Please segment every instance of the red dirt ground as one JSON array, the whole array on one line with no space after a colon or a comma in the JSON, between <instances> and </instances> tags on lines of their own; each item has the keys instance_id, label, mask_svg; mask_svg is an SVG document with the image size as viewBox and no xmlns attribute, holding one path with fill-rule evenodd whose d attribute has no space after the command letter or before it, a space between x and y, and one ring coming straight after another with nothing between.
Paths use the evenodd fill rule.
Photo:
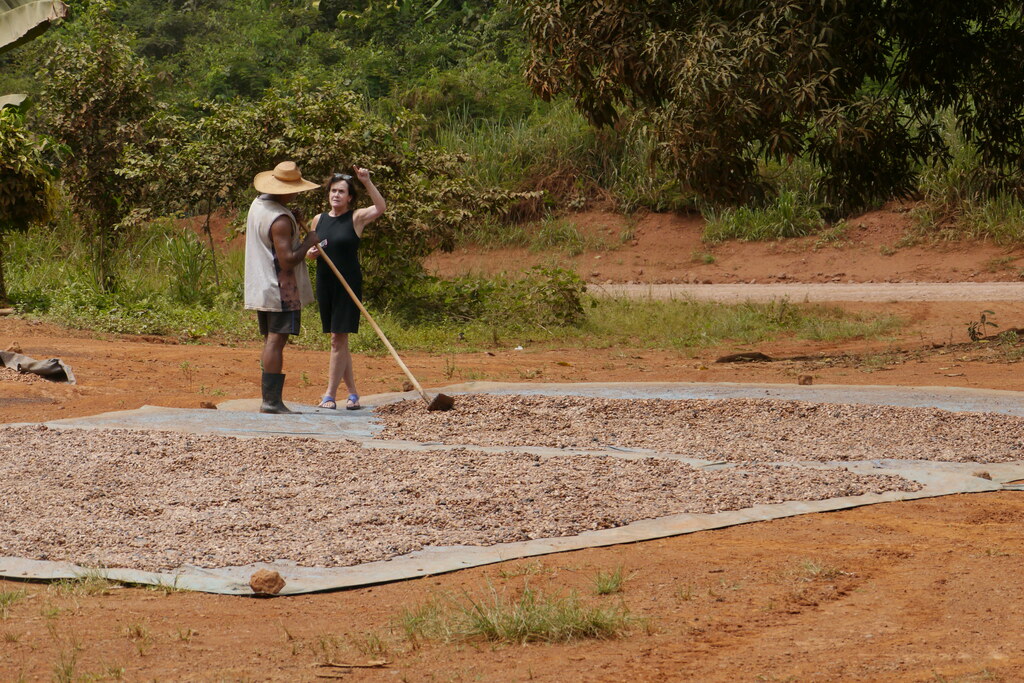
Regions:
<instances>
[{"instance_id":1,"label":"red dirt ground","mask_svg":"<svg viewBox=\"0 0 1024 683\"><path fill-rule=\"evenodd\" d=\"M1024 495L1010 492L897 503L731 528L639 544L561 554L372 588L267 600L116 587L103 595L43 584L0 581L0 593L25 591L25 596L0 611L0 680L321 680L326 677L373 681L502 680L593 681L644 680L900 680L1020 680L1024 664L1024 588L1018 579L1024 546ZM686 353L629 349L497 349L452 358L402 354L425 387L475 379L515 381L727 381L793 383L800 374L813 374L815 383L961 386L1017 390L1020 347L967 343L966 324L992 308L1002 328L1023 326L1024 304L956 303L846 304L849 309L894 311L909 320L897 340L832 344L783 340L755 347L773 356L819 355L817 360L735 365L713 363L720 354L753 348L730 344ZM974 243L900 246L909 218L898 206L852 220L846 243L814 249L810 240L771 244L725 244L709 249L700 243L698 219L654 214L635 221L635 243L582 255L570 261L592 282L1018 280L1022 253ZM13 345L34 358L59 357L72 366L80 383L66 386L0 374L0 422L11 423L86 415L149 404L184 407L258 395L258 349L253 345L181 344L172 339L120 337L66 329L9 317L0 319L0 350ZM623 605L640 619L623 638L558 645L410 642L397 620L431 597L489 591L514 595L526 585L556 594L576 590L586 603ZM314 403L326 368L326 353L288 348L286 399ZM542 257L522 251L452 253L431 259L429 267L443 274L527 266ZM356 370L365 394L399 389L402 376L389 357L358 357ZM618 244L626 219L596 211L573 218L589 233ZM598 598L593 591L594 575L621 567L627 576L622 593ZM380 668L317 668L328 659L351 664L387 660ZM714 264L697 262L705 251L714 254Z\"/></svg>"}]
</instances>

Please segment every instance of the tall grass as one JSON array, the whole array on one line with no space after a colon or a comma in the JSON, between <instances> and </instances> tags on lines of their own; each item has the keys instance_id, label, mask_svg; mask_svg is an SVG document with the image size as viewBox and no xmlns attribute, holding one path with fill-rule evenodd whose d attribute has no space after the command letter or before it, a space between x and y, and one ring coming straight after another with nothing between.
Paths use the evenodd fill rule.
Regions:
<instances>
[{"instance_id":1,"label":"tall grass","mask_svg":"<svg viewBox=\"0 0 1024 683\"><path fill-rule=\"evenodd\" d=\"M623 634L637 621L623 605L587 605L575 593L553 595L525 586L518 596L512 597L500 593L492 588L484 595L467 594L461 598L430 601L416 608L402 612L398 621L410 641L424 638L451 641L477 640L521 644L531 642L562 642L586 639L609 639Z\"/></svg>"},{"instance_id":2,"label":"tall grass","mask_svg":"<svg viewBox=\"0 0 1024 683\"><path fill-rule=\"evenodd\" d=\"M950 158L947 163L937 163L922 168L919 185L925 204L914 212L919 232L934 239L988 239L1000 245L1016 245L1024 242L1024 181L1019 173L1006 175L986 165L975 147L967 141L956 127L953 115L947 112L942 119L943 136L950 150Z\"/></svg>"},{"instance_id":3,"label":"tall grass","mask_svg":"<svg viewBox=\"0 0 1024 683\"><path fill-rule=\"evenodd\" d=\"M807 196L792 190L783 190L763 208L742 207L725 209L720 211L710 210L705 213L707 221L702 237L704 241L712 243L733 239L748 241L763 241L805 236L816 232L826 225L818 208Z\"/></svg>"},{"instance_id":4,"label":"tall grass","mask_svg":"<svg viewBox=\"0 0 1024 683\"><path fill-rule=\"evenodd\" d=\"M511 188L572 184L579 178L581 183L593 178L597 152L596 133L568 101L561 101L544 111L520 118L475 120L458 112L450 114L447 123L438 129L435 139L443 148L468 154L466 175L482 186L495 186Z\"/></svg>"},{"instance_id":5,"label":"tall grass","mask_svg":"<svg viewBox=\"0 0 1024 683\"><path fill-rule=\"evenodd\" d=\"M591 199L609 200L621 211L628 213L644 208L659 211L692 208L692 197L681 192L676 178L656 162L656 143L652 133L635 119L626 123L621 130L594 130L568 100L558 100L549 107L538 110L526 117L479 120L460 114L450 114L448 120L435 133L436 140L442 147L467 154L466 174L482 187L495 186L520 190L542 190L546 196L536 212L554 208L580 209ZM495 226L504 231L510 226Z\"/></svg>"}]
</instances>

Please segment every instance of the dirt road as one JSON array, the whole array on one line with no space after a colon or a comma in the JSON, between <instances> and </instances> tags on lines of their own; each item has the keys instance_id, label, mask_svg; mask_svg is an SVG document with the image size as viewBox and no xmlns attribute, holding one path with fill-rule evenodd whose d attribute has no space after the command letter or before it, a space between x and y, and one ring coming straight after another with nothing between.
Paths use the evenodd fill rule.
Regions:
<instances>
[{"instance_id":1,"label":"dirt road","mask_svg":"<svg viewBox=\"0 0 1024 683\"><path fill-rule=\"evenodd\" d=\"M761 302L784 299L796 302L980 302L1024 301L1024 282L964 282L952 283L930 282L903 282L899 283L841 283L741 284L588 284L588 293L598 297L645 299L659 300L688 299L729 303L746 301Z\"/></svg>"}]
</instances>

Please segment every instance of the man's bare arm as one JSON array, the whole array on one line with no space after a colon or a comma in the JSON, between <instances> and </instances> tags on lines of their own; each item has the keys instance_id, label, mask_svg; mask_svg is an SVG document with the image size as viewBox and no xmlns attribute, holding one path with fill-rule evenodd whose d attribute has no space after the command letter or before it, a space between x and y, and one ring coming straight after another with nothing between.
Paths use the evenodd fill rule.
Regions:
<instances>
[{"instance_id":1,"label":"man's bare arm","mask_svg":"<svg viewBox=\"0 0 1024 683\"><path fill-rule=\"evenodd\" d=\"M292 229L292 221L288 216L282 214L271 225L270 233L276 256L281 268L285 270L291 270L304 260L308 250L317 243L316 233L311 231L297 247L293 248Z\"/></svg>"}]
</instances>

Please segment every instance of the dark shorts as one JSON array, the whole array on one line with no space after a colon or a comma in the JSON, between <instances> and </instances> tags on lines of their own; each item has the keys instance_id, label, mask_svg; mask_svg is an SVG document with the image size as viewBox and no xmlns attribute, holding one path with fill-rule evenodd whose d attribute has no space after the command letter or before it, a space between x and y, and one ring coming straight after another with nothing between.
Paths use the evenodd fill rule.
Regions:
<instances>
[{"instance_id":1,"label":"dark shorts","mask_svg":"<svg viewBox=\"0 0 1024 683\"><path fill-rule=\"evenodd\" d=\"M301 315L301 311L284 311L280 312L266 311L257 311L257 316L260 334L265 337L269 333L295 335L300 334Z\"/></svg>"}]
</instances>

